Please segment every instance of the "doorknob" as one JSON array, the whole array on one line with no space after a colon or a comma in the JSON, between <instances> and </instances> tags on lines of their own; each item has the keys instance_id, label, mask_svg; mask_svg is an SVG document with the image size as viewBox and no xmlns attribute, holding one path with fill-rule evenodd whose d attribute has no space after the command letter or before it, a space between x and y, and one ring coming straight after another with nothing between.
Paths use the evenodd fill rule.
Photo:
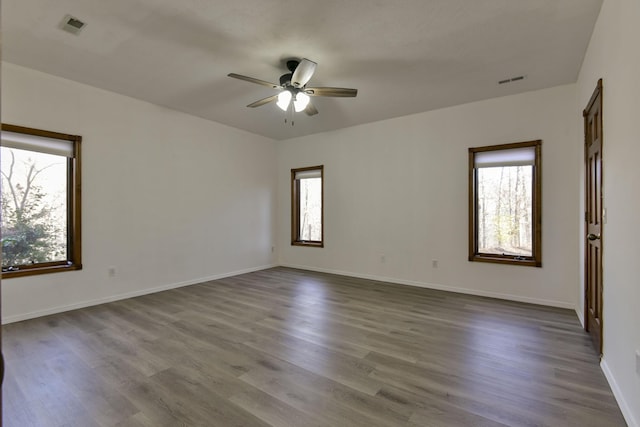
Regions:
<instances>
[{"instance_id":1,"label":"doorknob","mask_svg":"<svg viewBox=\"0 0 640 427\"><path fill-rule=\"evenodd\" d=\"M587 235L587 238L592 241L597 240L599 240L601 238L600 234L595 234L591 233Z\"/></svg>"}]
</instances>

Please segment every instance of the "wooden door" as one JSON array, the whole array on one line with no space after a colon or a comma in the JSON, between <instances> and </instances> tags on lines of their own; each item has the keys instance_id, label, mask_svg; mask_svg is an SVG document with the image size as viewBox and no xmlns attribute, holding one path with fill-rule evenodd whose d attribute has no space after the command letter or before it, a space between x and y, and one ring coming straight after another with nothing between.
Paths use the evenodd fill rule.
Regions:
<instances>
[{"instance_id":1,"label":"wooden door","mask_svg":"<svg viewBox=\"0 0 640 427\"><path fill-rule=\"evenodd\" d=\"M585 209L585 320L585 329L590 333L595 348L599 355L602 355L603 333L603 321L602 316L603 302L602 259L603 255L602 236L603 211L602 176L603 172L602 153L603 132L602 127L602 79L600 79L594 92L588 104L583 113L584 119L585 149Z\"/></svg>"}]
</instances>

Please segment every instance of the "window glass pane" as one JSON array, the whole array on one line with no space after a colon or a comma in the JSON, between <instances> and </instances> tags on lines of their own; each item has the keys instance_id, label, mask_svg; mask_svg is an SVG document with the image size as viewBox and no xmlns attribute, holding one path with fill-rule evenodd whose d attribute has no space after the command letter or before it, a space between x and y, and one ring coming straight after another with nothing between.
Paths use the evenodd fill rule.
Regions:
<instances>
[{"instance_id":1,"label":"window glass pane","mask_svg":"<svg viewBox=\"0 0 640 427\"><path fill-rule=\"evenodd\" d=\"M299 180L300 184L300 189L299 236L300 240L309 241L322 241L322 178L306 178Z\"/></svg>"},{"instance_id":2,"label":"window glass pane","mask_svg":"<svg viewBox=\"0 0 640 427\"><path fill-rule=\"evenodd\" d=\"M505 167L482 167L477 169L477 244L479 253L532 257L532 235L533 231L532 200L532 166L507 166Z\"/></svg>"},{"instance_id":3,"label":"window glass pane","mask_svg":"<svg viewBox=\"0 0 640 427\"><path fill-rule=\"evenodd\" d=\"M68 259L67 246L67 158L62 156L12 148L1 147L2 195L2 220L1 224L2 242L2 266L6 267L56 261L64 261Z\"/></svg>"}]
</instances>

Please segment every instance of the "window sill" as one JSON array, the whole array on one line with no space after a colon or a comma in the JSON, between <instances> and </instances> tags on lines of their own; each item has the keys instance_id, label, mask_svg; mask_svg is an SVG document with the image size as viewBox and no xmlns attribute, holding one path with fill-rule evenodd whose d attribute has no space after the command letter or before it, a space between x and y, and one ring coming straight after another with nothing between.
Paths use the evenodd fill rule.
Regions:
<instances>
[{"instance_id":1,"label":"window sill","mask_svg":"<svg viewBox=\"0 0 640 427\"><path fill-rule=\"evenodd\" d=\"M293 246L297 246L316 247L320 248L324 247L323 242L315 241L292 241L291 244Z\"/></svg>"},{"instance_id":2,"label":"window sill","mask_svg":"<svg viewBox=\"0 0 640 427\"><path fill-rule=\"evenodd\" d=\"M64 264L50 265L38 267L31 267L31 266L19 268L20 269L9 271L3 271L1 275L1 279L8 279L18 277L22 277L36 275L55 273L60 272L80 270L82 269L82 265L74 264L68 265L70 264Z\"/></svg>"},{"instance_id":3,"label":"window sill","mask_svg":"<svg viewBox=\"0 0 640 427\"><path fill-rule=\"evenodd\" d=\"M469 261L476 262L482 262L504 264L533 267L542 267L542 263L532 258L518 259L511 257L505 257L485 255L474 255L469 257Z\"/></svg>"}]
</instances>

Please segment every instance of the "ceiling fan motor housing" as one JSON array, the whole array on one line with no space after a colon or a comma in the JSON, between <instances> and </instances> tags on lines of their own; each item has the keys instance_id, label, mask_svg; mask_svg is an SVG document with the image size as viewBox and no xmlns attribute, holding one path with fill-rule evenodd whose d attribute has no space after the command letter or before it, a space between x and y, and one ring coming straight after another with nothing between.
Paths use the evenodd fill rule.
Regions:
<instances>
[{"instance_id":1,"label":"ceiling fan motor housing","mask_svg":"<svg viewBox=\"0 0 640 427\"><path fill-rule=\"evenodd\" d=\"M284 74L281 76L280 77L280 85L284 87L290 86L291 85L291 81L293 74L294 73L287 73L289 74Z\"/></svg>"},{"instance_id":2,"label":"ceiling fan motor housing","mask_svg":"<svg viewBox=\"0 0 640 427\"><path fill-rule=\"evenodd\" d=\"M299 60L295 59L291 59L286 62L287 69L292 73L293 73L299 64Z\"/></svg>"}]
</instances>

